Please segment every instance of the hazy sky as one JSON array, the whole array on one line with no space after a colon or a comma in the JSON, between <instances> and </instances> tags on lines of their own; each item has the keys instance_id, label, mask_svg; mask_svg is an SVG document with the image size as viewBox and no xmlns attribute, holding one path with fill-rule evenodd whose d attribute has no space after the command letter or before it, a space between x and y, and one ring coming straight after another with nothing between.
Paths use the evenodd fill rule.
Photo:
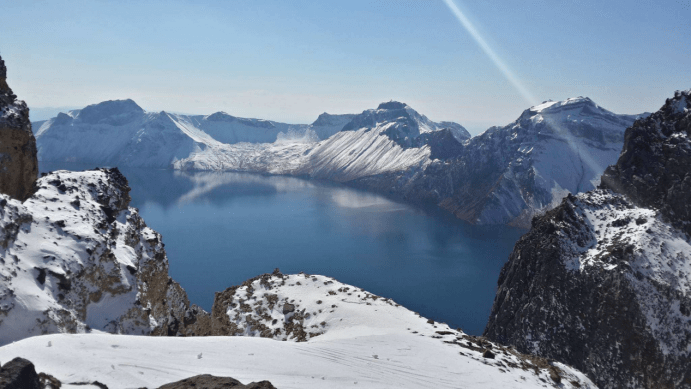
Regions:
<instances>
[{"instance_id":1,"label":"hazy sky","mask_svg":"<svg viewBox=\"0 0 692 389\"><path fill-rule=\"evenodd\" d=\"M636 113L657 110L676 89L690 89L690 1L540 1L453 1L487 45L485 52L443 0L243 1L0 1L0 54L7 63L10 87L32 107L80 107L105 100L132 98L146 110L206 114L221 110L237 116L262 118L293 123L312 123L320 113L357 113L392 99L402 101L434 120L456 120L475 134L492 125L508 124L533 103L517 89L517 83L538 101L588 95L600 105L617 113ZM513 84L495 64L499 59L517 80Z\"/></svg>"}]
</instances>

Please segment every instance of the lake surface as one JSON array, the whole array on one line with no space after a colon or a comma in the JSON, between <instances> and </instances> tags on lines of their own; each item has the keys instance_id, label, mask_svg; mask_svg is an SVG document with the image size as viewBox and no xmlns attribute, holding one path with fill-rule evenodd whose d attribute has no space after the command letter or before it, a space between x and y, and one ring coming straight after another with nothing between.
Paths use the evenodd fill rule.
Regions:
<instances>
[{"instance_id":1,"label":"lake surface","mask_svg":"<svg viewBox=\"0 0 692 389\"><path fill-rule=\"evenodd\" d=\"M162 234L170 264L170 276L182 285L192 302L210 311L215 292L278 268L284 273L305 273L326 275L393 300L423 315L478 336L483 331L494 299L499 272L523 230L502 226L473 226L436 209L420 209L374 194L335 184L289 177L223 172L198 172L194 173L160 170L122 168L131 186L132 206L137 207L148 226ZM62 169L83 170L84 166L41 163L41 171Z\"/></svg>"}]
</instances>

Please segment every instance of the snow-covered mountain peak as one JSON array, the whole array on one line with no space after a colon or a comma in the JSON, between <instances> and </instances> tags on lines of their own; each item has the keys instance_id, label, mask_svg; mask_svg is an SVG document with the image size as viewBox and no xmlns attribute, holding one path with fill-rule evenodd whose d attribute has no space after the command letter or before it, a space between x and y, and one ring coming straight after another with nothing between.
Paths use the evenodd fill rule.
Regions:
<instances>
[{"instance_id":1,"label":"snow-covered mountain peak","mask_svg":"<svg viewBox=\"0 0 692 389\"><path fill-rule=\"evenodd\" d=\"M578 96L579 97L574 97L561 101L554 101L549 99L538 105L529 108L529 111L536 112L548 112L554 109L558 109L562 107L569 106L575 107L576 106L589 105L594 107L598 107L590 98L586 97Z\"/></svg>"},{"instance_id":2,"label":"snow-covered mountain peak","mask_svg":"<svg viewBox=\"0 0 692 389\"><path fill-rule=\"evenodd\" d=\"M347 122L357 115L353 114L330 114L326 112L320 114L316 120L310 126L332 126L340 124L345 125L344 121Z\"/></svg>"},{"instance_id":3,"label":"snow-covered mountain peak","mask_svg":"<svg viewBox=\"0 0 692 389\"><path fill-rule=\"evenodd\" d=\"M139 118L144 114L144 110L131 99L124 100L111 100L88 106L79 111L76 118L84 123L93 124L100 124L121 125L129 123Z\"/></svg>"},{"instance_id":4,"label":"snow-covered mountain peak","mask_svg":"<svg viewBox=\"0 0 692 389\"><path fill-rule=\"evenodd\" d=\"M511 125L513 129L535 135L539 134L562 139L568 142L572 142L574 138L584 138L601 145L610 142L622 142L624 131L635 119L645 115L619 115L601 107L589 98L580 96L560 101L548 101L525 110L519 118Z\"/></svg>"},{"instance_id":5,"label":"snow-covered mountain peak","mask_svg":"<svg viewBox=\"0 0 692 389\"><path fill-rule=\"evenodd\" d=\"M379 104L377 110L384 110L401 109L410 108L407 104L400 102L394 101L390 101L388 102L384 102Z\"/></svg>"},{"instance_id":6,"label":"snow-covered mountain peak","mask_svg":"<svg viewBox=\"0 0 692 389\"><path fill-rule=\"evenodd\" d=\"M347 124L343 127L342 131L354 131L366 128L373 129L377 128L380 132L402 147L420 147L421 143L418 137L422 134L434 132L449 128L457 142L470 138L470 134L459 124L450 122L438 123L434 122L404 103L395 101L380 103L377 109L366 110L356 116Z\"/></svg>"},{"instance_id":7,"label":"snow-covered mountain peak","mask_svg":"<svg viewBox=\"0 0 692 389\"><path fill-rule=\"evenodd\" d=\"M220 111L215 113L208 115L204 117L204 120L215 122L231 122L237 119L233 116L223 111Z\"/></svg>"},{"instance_id":8,"label":"snow-covered mountain peak","mask_svg":"<svg viewBox=\"0 0 692 389\"><path fill-rule=\"evenodd\" d=\"M237 122L245 126L252 127L268 129L274 128L276 126L270 121L259 119L249 119L236 117L222 111L220 111L206 116L202 119L205 121L212 122L228 122L226 123Z\"/></svg>"}]
</instances>

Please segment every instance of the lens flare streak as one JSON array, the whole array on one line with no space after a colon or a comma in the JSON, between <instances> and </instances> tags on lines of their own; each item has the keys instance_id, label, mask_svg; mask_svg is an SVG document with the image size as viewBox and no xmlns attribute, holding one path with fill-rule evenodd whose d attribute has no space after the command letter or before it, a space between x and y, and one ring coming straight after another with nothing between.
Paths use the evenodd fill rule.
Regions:
<instances>
[{"instance_id":1,"label":"lens flare streak","mask_svg":"<svg viewBox=\"0 0 692 389\"><path fill-rule=\"evenodd\" d=\"M452 0L444 0L445 3L462 25L473 38L479 46L495 65L505 77L517 90L530 105L535 105L539 102L534 97L522 84L519 80L509 68L492 49L489 45L483 38L467 17L463 13Z\"/></svg>"},{"instance_id":2,"label":"lens flare streak","mask_svg":"<svg viewBox=\"0 0 692 389\"><path fill-rule=\"evenodd\" d=\"M479 32L454 2L453 0L443 0L454 15L479 46L506 78L516 89L531 106L535 106L538 102L531 92L524 86L509 68L492 49L488 43L483 38ZM595 172L603 171L604 167L600 166L590 154L584 152L578 145L578 140L560 123L556 121L550 121L547 125L554 130L555 134L562 138L568 145L591 170Z\"/></svg>"}]
</instances>

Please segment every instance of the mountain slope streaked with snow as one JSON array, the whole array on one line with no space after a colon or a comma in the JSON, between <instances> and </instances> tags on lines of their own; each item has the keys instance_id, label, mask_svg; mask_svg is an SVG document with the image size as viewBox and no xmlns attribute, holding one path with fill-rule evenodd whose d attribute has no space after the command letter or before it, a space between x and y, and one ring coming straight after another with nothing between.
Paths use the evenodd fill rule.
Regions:
<instances>
[{"instance_id":1,"label":"mountain slope streaked with snow","mask_svg":"<svg viewBox=\"0 0 692 389\"><path fill-rule=\"evenodd\" d=\"M447 128L428 119L403 103L391 102L382 104L375 110L367 110L356 116L338 132L327 139L316 143L291 142L268 144L246 144L226 145L193 152L190 157L175 162L174 167L180 169L217 170L231 170L279 174L305 175L311 177L346 182L366 177L389 173L413 170L420 171L431 162L431 154L442 155L446 158L452 158L461 147L460 139L467 139L471 135L462 127L449 122ZM445 138L430 134L450 134Z\"/></svg>"},{"instance_id":2,"label":"mountain slope streaked with snow","mask_svg":"<svg viewBox=\"0 0 692 389\"><path fill-rule=\"evenodd\" d=\"M493 127L466 142L458 157L447 161L436 161L428 165L424 172L407 179L408 173L363 180L365 186L386 185L393 186L408 199L432 200L462 219L481 224L512 224L527 226L532 216L558 204L564 195L594 189L606 167L616 161L622 148L624 131L636 119L630 115L616 115L595 104L591 99L579 97L559 102L547 102L524 111L515 122L503 127Z\"/></svg>"},{"instance_id":3,"label":"mountain slope streaked with snow","mask_svg":"<svg viewBox=\"0 0 692 389\"><path fill-rule=\"evenodd\" d=\"M499 277L498 289L485 335L494 340L515 346L520 350L556 359L577 366L603 388L690 388L690 287L690 143L690 91L676 93L660 110L627 129L622 153L616 164L606 169L600 189L566 198L558 207L533 220L531 230L518 241Z\"/></svg>"},{"instance_id":4,"label":"mountain slope streaked with snow","mask_svg":"<svg viewBox=\"0 0 692 389\"><path fill-rule=\"evenodd\" d=\"M215 146L242 142L259 143L270 143L276 141L278 136L292 132L302 134L309 129L322 134L331 134L348 115L334 115L331 121L327 120L323 125L292 125L265 120L239 118L220 112L209 115L183 115L164 112L146 112L132 100L114 100L100 103L66 113L61 113L55 118L37 123L35 130L38 147L38 157L40 161L93 163L98 165L169 168L175 160L188 157L191 153Z\"/></svg>"},{"instance_id":5,"label":"mountain slope streaked with snow","mask_svg":"<svg viewBox=\"0 0 692 389\"><path fill-rule=\"evenodd\" d=\"M616 115L602 108L589 99L580 97L559 102L547 102L527 110L513 123L504 127L495 127L471 139L465 129L433 122L404 104L396 102L383 103L375 110L368 110L354 117L340 132L321 142L289 145L257 145L241 144L195 151L187 158L176 162L174 167L182 169L234 170L278 174L294 174L349 183L418 202L433 201L462 219L481 224L513 224L526 227L533 216L555 206L568 193L577 193L594 189L606 167L616 161L621 149L625 130L637 118L632 115Z\"/></svg>"},{"instance_id":6,"label":"mountain slope streaked with snow","mask_svg":"<svg viewBox=\"0 0 692 389\"><path fill-rule=\"evenodd\" d=\"M493 127L473 139L461 125L449 122L433 122L404 103L391 101L357 115L322 115L311 125L292 126L263 120L237 118L221 112L206 116L189 116L160 113L147 113L130 101L106 102L54 118L42 124L36 133L40 159L135 166L168 167L185 170L228 170L275 174L299 175L342 182L382 192L416 202L435 202L458 217L479 224L512 224L527 227L533 216L553 207L568 193L578 193L593 189L606 167L616 161L622 146L624 130L637 118L632 115L615 115L586 98L580 97L558 102L547 102L526 110L515 122L503 127Z\"/></svg>"}]
</instances>

